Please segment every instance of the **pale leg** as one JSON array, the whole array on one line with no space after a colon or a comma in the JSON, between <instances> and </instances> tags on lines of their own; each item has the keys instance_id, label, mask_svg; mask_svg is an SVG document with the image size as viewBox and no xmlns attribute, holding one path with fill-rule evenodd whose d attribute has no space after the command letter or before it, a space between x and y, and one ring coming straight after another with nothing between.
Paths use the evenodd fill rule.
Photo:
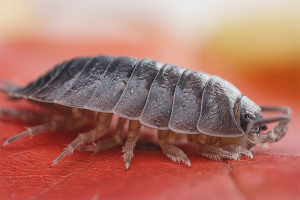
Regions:
<instances>
[{"instance_id":1,"label":"pale leg","mask_svg":"<svg viewBox=\"0 0 300 200\"><path fill-rule=\"evenodd\" d=\"M193 146L197 153L201 154L201 155L209 158L215 160L220 161L224 158L235 159L234 155L230 152L218 146L214 145L215 144L217 143L217 140L213 138L207 136L205 141L211 143L209 144L202 144L203 140L202 134L200 133L199 135L191 134L188 135L187 138L190 144Z\"/></svg>"},{"instance_id":2,"label":"pale leg","mask_svg":"<svg viewBox=\"0 0 300 200\"><path fill-rule=\"evenodd\" d=\"M181 161L190 167L191 167L191 163L187 156L182 150L175 146L171 144L169 144L169 140L168 142L170 130L158 130L158 140L164 154L172 160L172 161L176 163L180 163Z\"/></svg>"},{"instance_id":3,"label":"pale leg","mask_svg":"<svg viewBox=\"0 0 300 200\"><path fill-rule=\"evenodd\" d=\"M282 137L284 137L289 126L289 124L291 116L291 109L286 107L271 107L261 106L262 111L279 111L283 112L283 115L275 117L263 119L253 122L248 124L246 132L246 134L250 132L250 131L253 127L261 125L266 125L264 124L279 121L279 123L271 130L267 132L264 132L260 131L257 135L257 139L256 137L258 143L270 143L279 141Z\"/></svg>"},{"instance_id":4,"label":"pale leg","mask_svg":"<svg viewBox=\"0 0 300 200\"><path fill-rule=\"evenodd\" d=\"M223 149L230 152L232 155L232 157L231 158L236 160L238 161L242 155L245 155L253 159L253 157L252 153L248 150L242 147L243 146L235 145L228 145L224 144L226 145L222 145L222 149Z\"/></svg>"},{"instance_id":5,"label":"pale leg","mask_svg":"<svg viewBox=\"0 0 300 200\"><path fill-rule=\"evenodd\" d=\"M104 135L109 129L112 118L112 113L98 113L97 120L97 127L92 130L88 132L79 134L79 136L69 144L67 146L61 154L55 159L54 160L51 166L52 167L53 166L64 157L69 154L69 155L73 153L73 151L83 144L88 142L92 142L98 139Z\"/></svg>"},{"instance_id":6,"label":"pale leg","mask_svg":"<svg viewBox=\"0 0 300 200\"><path fill-rule=\"evenodd\" d=\"M92 145L87 145L79 147L78 150L83 151L92 151L95 153L111 148L118 145L122 145L123 144L122 140L124 125L127 120L127 119L120 117L119 117L116 129L115 130L113 138L96 143L98 144Z\"/></svg>"},{"instance_id":7,"label":"pale leg","mask_svg":"<svg viewBox=\"0 0 300 200\"><path fill-rule=\"evenodd\" d=\"M51 118L51 114L44 114L44 115L31 111L24 111L4 108L0 108L0 116L10 117L14 118L27 122L31 122L42 123L50 120L47 119Z\"/></svg>"},{"instance_id":8,"label":"pale leg","mask_svg":"<svg viewBox=\"0 0 300 200\"><path fill-rule=\"evenodd\" d=\"M78 114L70 116L56 115L50 115L50 114L43 119L43 118L40 119L45 120L46 118L50 120L50 122L41 124L37 126L26 128L27 130L11 137L5 140L1 148L16 140L20 139L26 136L30 136L31 138L36 135L47 132L48 131L59 130L68 129L70 130L83 125L87 123L93 119L93 113L82 113L82 111L78 111Z\"/></svg>"},{"instance_id":9,"label":"pale leg","mask_svg":"<svg viewBox=\"0 0 300 200\"><path fill-rule=\"evenodd\" d=\"M136 144L140 131L141 125L139 121L137 120L130 120L129 123L129 128L128 137L126 142L123 148L124 155L122 156L124 159L126 170L129 168L130 163L131 159L134 156L133 151L134 147L135 149Z\"/></svg>"}]
</instances>

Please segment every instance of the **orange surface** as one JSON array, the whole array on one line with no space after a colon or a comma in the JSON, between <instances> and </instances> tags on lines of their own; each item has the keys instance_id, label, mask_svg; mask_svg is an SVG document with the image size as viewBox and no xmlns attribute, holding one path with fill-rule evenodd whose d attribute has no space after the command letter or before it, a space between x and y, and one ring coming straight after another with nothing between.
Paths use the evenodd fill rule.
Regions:
<instances>
[{"instance_id":1,"label":"orange surface","mask_svg":"<svg viewBox=\"0 0 300 200\"><path fill-rule=\"evenodd\" d=\"M124 171L124 164L120 146L94 155L89 152L74 151L72 156L66 157L51 169L49 168L54 158L64 149L64 144L68 144L81 132L91 129L91 125L72 131L51 132L39 135L30 140L28 137L12 143L0 151L0 199L7 199L164 199L300 199L300 176L299 113L298 91L293 95L278 99L279 94L275 94L276 98L272 98L272 90L257 89L257 85L249 85L240 78L230 80L247 95L258 103L288 105L293 109L292 122L286 136L278 143L270 144L270 149L266 150L259 148L253 149L254 161L244 157L240 161L220 162L209 160L197 154L186 144L179 145L191 160L192 165L191 169L184 165L175 164L160 151L136 150L128 172ZM59 62L70 57L101 54L112 55L129 55L139 57L151 57L165 62L169 56L171 63L189 67L194 60L179 49L172 55L162 57L155 49L154 45L148 45L147 50L139 44L131 46L125 43L121 44L105 42L100 44L67 46L55 44L35 42L12 44L1 47L1 60L0 77L10 80L15 83L24 84L34 79ZM1 118L0 123L0 142L24 130L24 126L30 126L34 125L11 119ZM38 110L37 107L24 100L20 101L9 101L0 93L0 101L1 107L29 110ZM230 73L225 72L221 77L231 77ZM279 92L285 88L277 88Z\"/></svg>"}]
</instances>

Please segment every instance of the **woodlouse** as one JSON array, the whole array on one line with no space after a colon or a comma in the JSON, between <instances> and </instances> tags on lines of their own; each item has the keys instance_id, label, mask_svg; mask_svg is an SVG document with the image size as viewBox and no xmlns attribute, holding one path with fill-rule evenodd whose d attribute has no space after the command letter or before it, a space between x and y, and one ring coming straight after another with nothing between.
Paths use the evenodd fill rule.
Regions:
<instances>
[{"instance_id":1,"label":"woodlouse","mask_svg":"<svg viewBox=\"0 0 300 200\"><path fill-rule=\"evenodd\" d=\"M139 134L141 124L158 130L158 141L164 153L174 162L183 162L190 167L191 162L183 151L168 142L168 138L170 131L187 134L187 139L197 152L212 159L219 160L225 158L238 160L242 154L254 158L249 149L258 144L273 142L280 140L286 133L290 119L290 109L286 107L260 107L239 91L235 86L217 76L212 76L205 73L182 68L173 65L161 63L148 58L143 60L127 57L120 57L99 56L95 57L76 58L60 64L37 80L22 88L17 87L3 80L1 90L7 93L9 97L31 99L50 109L54 108L59 113L42 116L32 113L0 108L0 114L18 118L23 120L40 122L41 125L28 128L28 130L5 140L2 147L13 141L28 135L32 136L49 130L72 129L87 123L97 116L97 126L89 132L80 134L53 162L52 166L66 155L71 153L76 149L97 152L122 143L122 133L124 124L129 118L129 131L127 140L123 147L125 165L128 169ZM120 116L113 138L93 145L82 145L96 140L103 136L109 128L113 113ZM271 118L263 119L261 111L283 111L283 115ZM260 131L268 129L265 124L276 121L280 121L275 128L267 132Z\"/></svg>"}]
</instances>

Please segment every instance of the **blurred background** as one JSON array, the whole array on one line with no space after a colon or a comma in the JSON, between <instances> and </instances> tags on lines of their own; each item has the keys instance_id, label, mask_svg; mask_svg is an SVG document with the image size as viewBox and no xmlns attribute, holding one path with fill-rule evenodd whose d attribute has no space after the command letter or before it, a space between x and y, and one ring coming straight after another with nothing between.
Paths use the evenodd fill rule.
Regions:
<instances>
[{"instance_id":1,"label":"blurred background","mask_svg":"<svg viewBox=\"0 0 300 200\"><path fill-rule=\"evenodd\" d=\"M146 57L188 68L218 75L237 86L241 91L251 99L260 104L278 105L287 105L293 107L298 113L300 100L299 65L299 1L269 0L258 1L214 0L187 1L171 0L160 1L156 0L147 1L131 0L124 1L110 0L95 1L61 0L0 0L0 7L0 73L1 77L9 77L13 81L21 84L25 84L50 69L58 62L78 56L96 55L100 54L130 56L141 58ZM15 75L20 71L24 73L21 77Z\"/></svg>"},{"instance_id":2,"label":"blurred background","mask_svg":"<svg viewBox=\"0 0 300 200\"><path fill-rule=\"evenodd\" d=\"M50 69L57 63L79 56L112 55L142 58L149 57L156 60L220 76L232 83L245 95L258 104L289 106L293 111L290 127L285 137L278 143L270 144L270 150L253 149L254 162L244 157L236 169L236 162L226 163L214 162L189 151L185 146L181 146L194 164L190 171L184 166L173 165L170 160L157 151L136 151L131 170L125 173L120 166L125 166L121 157L121 149L112 149L95 156L87 152L77 152L71 157L65 159L65 164L58 165L50 170L49 165L62 149L64 144L68 144L76 135L62 132L41 135L31 140L26 138L17 142L3 151L0 157L3 186L0 191L4 199L27 199L32 196L36 199L72 199L76 198L91 199L114 199L126 195L137 199L142 195L150 199L157 196L161 199L178 199L182 198L203 199L299 199L300 111L300 70L299 61L300 31L300 4L298 0L261 0L251 1L229 0L166 0L162 1L118 0L0 0L0 77L21 85L25 85ZM25 123L9 123L1 120L0 141L24 130ZM4 95L0 93L0 107L29 110L34 107L26 101L16 102L6 100ZM207 171L217 175L213 178L202 178ZM220 176L220 170L224 170L225 176ZM249 161L250 165L241 166Z\"/></svg>"}]
</instances>

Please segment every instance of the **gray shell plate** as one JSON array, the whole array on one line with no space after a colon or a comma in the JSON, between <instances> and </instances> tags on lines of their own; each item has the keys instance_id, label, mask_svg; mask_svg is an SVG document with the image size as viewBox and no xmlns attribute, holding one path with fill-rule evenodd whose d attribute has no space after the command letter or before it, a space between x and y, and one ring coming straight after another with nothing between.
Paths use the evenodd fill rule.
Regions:
<instances>
[{"instance_id":1,"label":"gray shell plate","mask_svg":"<svg viewBox=\"0 0 300 200\"><path fill-rule=\"evenodd\" d=\"M27 98L31 95L36 92L40 89L46 84L55 76L56 76L59 71L64 67L65 63L61 63L63 64L58 65L51 70L45 75L40 77L37 81L32 82L27 86L18 90L15 91L9 94L11 96L18 97Z\"/></svg>"},{"instance_id":2,"label":"gray shell plate","mask_svg":"<svg viewBox=\"0 0 300 200\"><path fill-rule=\"evenodd\" d=\"M244 135L244 132L238 123L236 119L235 110L235 103L238 102L242 95L240 91L234 86L230 83L224 80L217 76L212 76L206 85L203 93L200 117L197 126L198 130L203 133L207 135L225 137L236 137Z\"/></svg>"},{"instance_id":3,"label":"gray shell plate","mask_svg":"<svg viewBox=\"0 0 300 200\"><path fill-rule=\"evenodd\" d=\"M202 93L205 85L211 76L201 72L196 72L192 70L187 70L183 72L183 73L175 89L174 98L171 117L169 123L169 128L175 132L186 133L199 133L197 129L197 124L199 117L201 109Z\"/></svg>"},{"instance_id":4,"label":"gray shell plate","mask_svg":"<svg viewBox=\"0 0 300 200\"><path fill-rule=\"evenodd\" d=\"M101 56L97 56L92 59L88 62L84 68L81 73L75 81L59 98L54 101L55 102L59 104L73 107L77 107L79 108L84 106L88 101L95 91L97 87L101 82L104 77L105 72L107 68L114 58L115 57Z\"/></svg>"},{"instance_id":5,"label":"gray shell plate","mask_svg":"<svg viewBox=\"0 0 300 200\"><path fill-rule=\"evenodd\" d=\"M107 69L104 76L105 76L104 80L100 84L90 99L86 104L84 108L95 111L111 113L114 107L120 98L126 86L135 67L138 63L140 59L125 57L120 57L115 59L114 59Z\"/></svg>"},{"instance_id":6,"label":"gray shell plate","mask_svg":"<svg viewBox=\"0 0 300 200\"><path fill-rule=\"evenodd\" d=\"M29 97L31 99L44 102L52 102L62 94L76 79L90 58L81 58L79 59L74 59L65 64L64 66L56 76L49 82L46 85L36 92Z\"/></svg>"},{"instance_id":7,"label":"gray shell plate","mask_svg":"<svg viewBox=\"0 0 300 200\"><path fill-rule=\"evenodd\" d=\"M77 58L63 63L57 66L42 77L23 88L19 89L5 90L10 95L24 98L28 97L38 101L56 103L72 107L76 107L101 112L114 113L125 118L133 120L139 120L143 124L150 127L165 130L170 129L176 132L195 134L201 132L208 135L224 137L238 137L245 133L237 122L235 112L235 108L240 102L241 114L244 107L253 106L254 103L249 103L248 98L244 97L241 101L241 92L231 84L224 80L216 76L211 76L204 73L187 70L171 65L167 65L148 59L140 60L135 58L125 57L114 58L105 56L99 56L92 58Z\"/></svg>"},{"instance_id":8,"label":"gray shell plate","mask_svg":"<svg viewBox=\"0 0 300 200\"><path fill-rule=\"evenodd\" d=\"M140 118L140 122L145 125L153 128L157 128L163 130L168 130L169 126L168 125L172 110L173 96L176 85L179 80L181 75L184 70L183 68L178 67L166 64L162 67L159 72L155 78L153 82L145 105Z\"/></svg>"},{"instance_id":9,"label":"gray shell plate","mask_svg":"<svg viewBox=\"0 0 300 200\"><path fill-rule=\"evenodd\" d=\"M116 105L113 110L113 114L114 113L122 117L127 118L133 120L139 120L141 114L143 110L150 88L152 83L158 72L163 65L162 63L157 62L150 59L143 59L137 66L134 70L129 82L126 87L121 97Z\"/></svg>"}]
</instances>

